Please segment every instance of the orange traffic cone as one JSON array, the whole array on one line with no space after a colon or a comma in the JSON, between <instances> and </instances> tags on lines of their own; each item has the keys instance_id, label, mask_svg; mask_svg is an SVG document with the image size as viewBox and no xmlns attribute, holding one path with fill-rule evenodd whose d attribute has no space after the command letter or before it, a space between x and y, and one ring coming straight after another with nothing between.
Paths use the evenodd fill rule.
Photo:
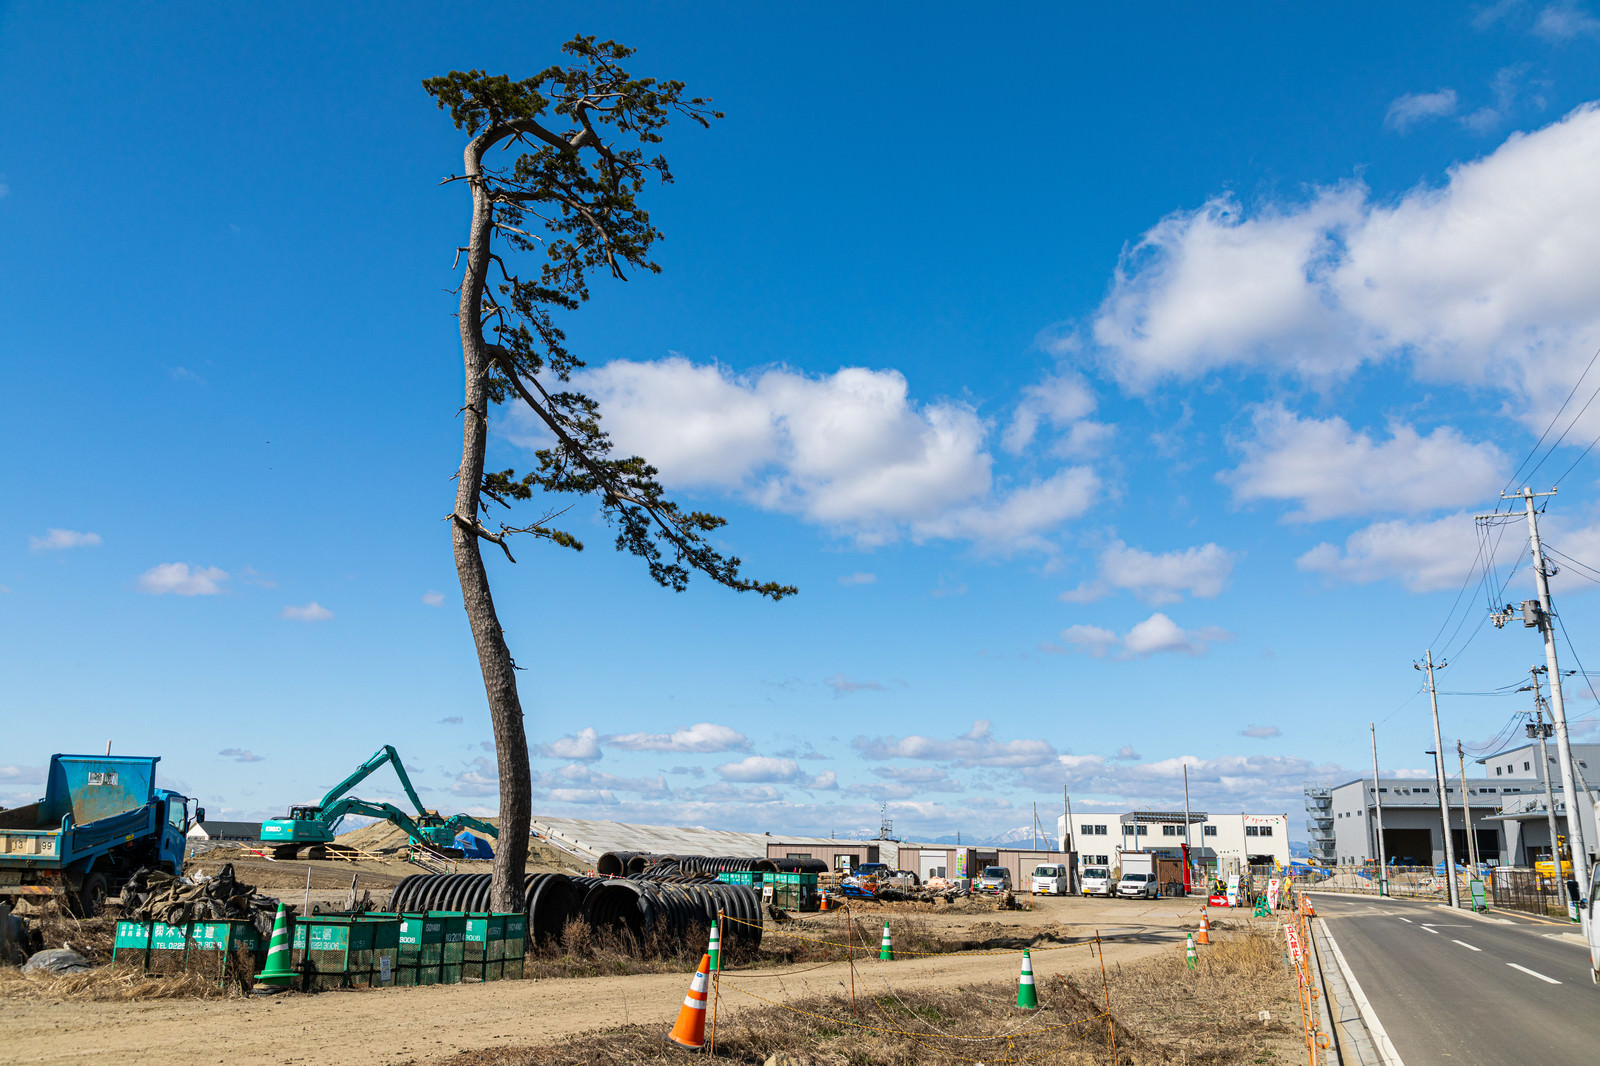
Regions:
<instances>
[{"instance_id":1,"label":"orange traffic cone","mask_svg":"<svg viewBox=\"0 0 1600 1066\"><path fill-rule=\"evenodd\" d=\"M1308 895L1305 900L1306 914L1307 917L1315 917L1316 913L1311 900Z\"/></svg>"},{"instance_id":2,"label":"orange traffic cone","mask_svg":"<svg viewBox=\"0 0 1600 1066\"><path fill-rule=\"evenodd\" d=\"M826 912L830 909L829 902L829 897L827 891L822 891L820 894L820 911Z\"/></svg>"},{"instance_id":3,"label":"orange traffic cone","mask_svg":"<svg viewBox=\"0 0 1600 1066\"><path fill-rule=\"evenodd\" d=\"M1210 945L1208 916L1204 907L1202 910L1202 918L1196 939L1196 943L1202 945Z\"/></svg>"},{"instance_id":4,"label":"orange traffic cone","mask_svg":"<svg viewBox=\"0 0 1600 1066\"><path fill-rule=\"evenodd\" d=\"M709 954L703 955L675 1024L667 1037L670 1043L689 1050L701 1050L705 1044L706 1008L709 979L710 959Z\"/></svg>"}]
</instances>

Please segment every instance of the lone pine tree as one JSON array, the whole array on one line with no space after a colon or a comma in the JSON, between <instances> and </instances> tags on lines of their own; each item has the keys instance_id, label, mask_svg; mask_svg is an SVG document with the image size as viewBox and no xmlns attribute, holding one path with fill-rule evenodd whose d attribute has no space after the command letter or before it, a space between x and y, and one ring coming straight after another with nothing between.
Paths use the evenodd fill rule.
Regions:
<instances>
[{"instance_id":1,"label":"lone pine tree","mask_svg":"<svg viewBox=\"0 0 1600 1066\"><path fill-rule=\"evenodd\" d=\"M660 234L637 199L651 181L672 181L665 157L651 152L674 115L707 127L718 114L705 98L686 98L682 82L632 77L622 66L634 49L580 35L561 48L569 60L521 81L476 70L427 79L422 86L468 135L462 172L440 183L465 182L473 200L469 238L455 255L463 266L458 315L465 380L462 447L451 523L455 564L483 678L494 732L500 787L500 826L490 905L500 911L520 908L531 813L531 771L514 662L496 612L479 542L495 544L512 564L511 540L521 534L581 552L582 541L554 524L571 505L562 496L591 496L616 534L616 548L640 557L657 584L681 592L695 570L728 589L780 599L797 591L796 587L741 577L739 558L720 555L705 539L726 520L710 513L686 510L668 498L653 467L640 457L615 458L595 400L573 387L571 375L585 365L569 348L553 313L575 311L589 296L589 275L599 272L624 281L631 270L660 271L650 252ZM532 470L484 470L492 404L524 403L548 432L551 444L536 451ZM517 525L487 518L520 503L535 504L540 516ZM485 154L500 144L524 149L507 163L486 165ZM512 267L529 263L527 279Z\"/></svg>"}]
</instances>

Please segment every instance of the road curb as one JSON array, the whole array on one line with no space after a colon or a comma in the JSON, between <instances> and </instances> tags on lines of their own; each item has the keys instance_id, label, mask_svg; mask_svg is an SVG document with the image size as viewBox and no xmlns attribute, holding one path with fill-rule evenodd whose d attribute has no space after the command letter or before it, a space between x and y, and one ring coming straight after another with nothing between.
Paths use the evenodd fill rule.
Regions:
<instances>
[{"instance_id":1,"label":"road curb","mask_svg":"<svg viewBox=\"0 0 1600 1066\"><path fill-rule=\"evenodd\" d=\"M1331 987L1336 995L1342 991L1347 993L1357 1012L1364 1039L1340 1040L1341 1063L1346 1062L1345 1053L1347 1049L1353 1054L1354 1061L1364 1066L1372 1062L1380 1066L1405 1066L1350 968L1324 920L1318 919L1313 928L1313 939L1320 938L1326 945L1335 963L1336 973L1331 975L1324 971L1324 988ZM1335 983L1328 980L1329 976L1336 977Z\"/></svg>"}]
</instances>

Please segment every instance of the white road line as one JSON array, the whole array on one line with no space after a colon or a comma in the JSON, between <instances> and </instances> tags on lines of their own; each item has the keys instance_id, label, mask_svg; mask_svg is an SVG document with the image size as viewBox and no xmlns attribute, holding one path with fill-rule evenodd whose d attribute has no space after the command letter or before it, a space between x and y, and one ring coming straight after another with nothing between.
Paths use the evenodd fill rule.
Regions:
<instances>
[{"instance_id":1,"label":"white road line","mask_svg":"<svg viewBox=\"0 0 1600 1066\"><path fill-rule=\"evenodd\" d=\"M1481 949L1454 938L1452 942L1475 952L1481 951Z\"/></svg>"},{"instance_id":2,"label":"white road line","mask_svg":"<svg viewBox=\"0 0 1600 1066\"><path fill-rule=\"evenodd\" d=\"M1508 966L1529 975L1551 984L1560 984L1563 982L1514 963L1507 963Z\"/></svg>"},{"instance_id":3,"label":"white road line","mask_svg":"<svg viewBox=\"0 0 1600 1066\"><path fill-rule=\"evenodd\" d=\"M1420 928L1435 935L1439 935L1437 930L1427 925L1424 925Z\"/></svg>"},{"instance_id":4,"label":"white road line","mask_svg":"<svg viewBox=\"0 0 1600 1066\"><path fill-rule=\"evenodd\" d=\"M1404 917L1396 916L1400 920L1409 924L1415 924L1409 919Z\"/></svg>"},{"instance_id":5,"label":"white road line","mask_svg":"<svg viewBox=\"0 0 1600 1066\"><path fill-rule=\"evenodd\" d=\"M1331 949L1337 965L1343 976L1363 1022L1374 1044L1382 1066L1405 1066L1391 1040L1366 996L1327 925L1323 924L1321 932Z\"/></svg>"}]
</instances>

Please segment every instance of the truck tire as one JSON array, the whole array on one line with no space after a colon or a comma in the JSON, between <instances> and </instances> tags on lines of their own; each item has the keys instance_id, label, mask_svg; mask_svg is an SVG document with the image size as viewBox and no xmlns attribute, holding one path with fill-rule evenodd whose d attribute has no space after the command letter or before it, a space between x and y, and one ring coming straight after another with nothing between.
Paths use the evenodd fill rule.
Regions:
<instances>
[{"instance_id":1,"label":"truck tire","mask_svg":"<svg viewBox=\"0 0 1600 1066\"><path fill-rule=\"evenodd\" d=\"M96 917L104 911L108 893L108 881L104 873L95 872L86 877L80 890L73 900L73 909L79 917Z\"/></svg>"}]
</instances>

